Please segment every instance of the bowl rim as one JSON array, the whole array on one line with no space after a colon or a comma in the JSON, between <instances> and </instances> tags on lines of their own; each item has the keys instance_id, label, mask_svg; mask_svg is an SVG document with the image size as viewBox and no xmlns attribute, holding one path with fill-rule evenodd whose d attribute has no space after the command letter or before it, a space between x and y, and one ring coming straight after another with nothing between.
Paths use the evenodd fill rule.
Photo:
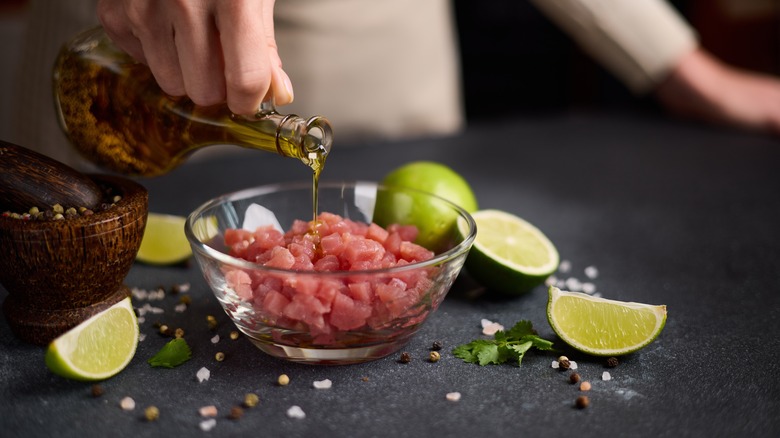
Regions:
<instances>
[{"instance_id":1,"label":"bowl rim","mask_svg":"<svg viewBox=\"0 0 780 438\"><path fill-rule=\"evenodd\" d=\"M434 266L445 263L461 255L466 255L472 245L477 233L476 223L470 213L458 205L446 199L426 191L404 187L392 187L393 190L401 190L433 197L454 208L458 213L458 220L462 219L466 221L469 231L468 235L460 242L448 250L435 254L431 259L388 268L347 271L324 271L284 269L269 267L232 256L216 249L200 241L195 235L192 227L197 218L201 216L203 212L219 204L231 201L274 192L306 189L312 190L312 181L291 181L262 185L230 192L211 199L202 204L189 214L185 222L185 234L194 252L200 253L223 263L242 268L286 275L294 274L299 275L334 276L384 274L401 272ZM373 181L361 180L351 180L347 181L320 181L318 189L341 189L354 188L360 185L371 186L377 189L385 189L389 187Z\"/></svg>"}]
</instances>

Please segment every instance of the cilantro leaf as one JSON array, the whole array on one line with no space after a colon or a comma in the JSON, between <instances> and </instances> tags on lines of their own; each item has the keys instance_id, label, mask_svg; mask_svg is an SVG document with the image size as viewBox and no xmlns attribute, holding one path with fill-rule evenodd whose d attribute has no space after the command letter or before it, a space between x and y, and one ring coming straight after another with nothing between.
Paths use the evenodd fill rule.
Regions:
<instances>
[{"instance_id":1,"label":"cilantro leaf","mask_svg":"<svg viewBox=\"0 0 780 438\"><path fill-rule=\"evenodd\" d=\"M153 357L148 360L149 364L154 367L158 367L173 368L189 360L191 356L191 350L184 338L177 338L170 341L161 348Z\"/></svg>"},{"instance_id":2,"label":"cilantro leaf","mask_svg":"<svg viewBox=\"0 0 780 438\"><path fill-rule=\"evenodd\" d=\"M492 340L484 339L479 339L456 347L452 350L452 354L468 363L474 363L483 366L490 364L502 364L511 360L520 365L526 352L533 348L541 350L553 350L553 343L538 336L532 326L531 322L527 320L520 320L508 331L497 331Z\"/></svg>"}]
</instances>

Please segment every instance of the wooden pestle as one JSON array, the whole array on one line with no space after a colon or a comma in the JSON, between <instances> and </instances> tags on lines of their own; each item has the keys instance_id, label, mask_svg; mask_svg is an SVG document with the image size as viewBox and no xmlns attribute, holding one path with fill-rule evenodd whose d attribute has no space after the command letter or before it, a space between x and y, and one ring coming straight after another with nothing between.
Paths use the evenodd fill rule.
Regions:
<instances>
[{"instance_id":1,"label":"wooden pestle","mask_svg":"<svg viewBox=\"0 0 780 438\"><path fill-rule=\"evenodd\" d=\"M102 193L100 188L91 178L60 162L30 149L0 140L0 212L7 211L18 213L25 213L32 207L37 207L42 210L49 209L58 203L66 208L70 207L95 209L102 201Z\"/></svg>"}]
</instances>

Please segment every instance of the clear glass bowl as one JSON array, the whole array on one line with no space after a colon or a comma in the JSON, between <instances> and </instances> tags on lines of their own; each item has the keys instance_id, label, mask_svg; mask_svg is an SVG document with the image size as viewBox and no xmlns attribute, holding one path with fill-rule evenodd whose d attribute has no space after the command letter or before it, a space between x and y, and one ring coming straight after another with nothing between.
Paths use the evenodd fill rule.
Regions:
<instances>
[{"instance_id":1,"label":"clear glass bowl","mask_svg":"<svg viewBox=\"0 0 780 438\"><path fill-rule=\"evenodd\" d=\"M320 183L318 213L332 213L348 220L368 224L375 222L387 228L388 211L394 224L407 225L422 221L423 227L436 228L437 238L435 255L426 261L375 269L322 271L272 268L229 255L230 247L225 243L226 231L244 228L253 231L258 222L267 223L269 214L256 216L257 210L274 213L272 219L282 231L288 231L296 221L310 222L313 218L312 183L290 183L262 186L224 195L206 202L189 215L184 229L202 273L223 308L238 328L262 351L273 356L297 362L315 364L344 364L365 362L387 356L405 345L441 303L461 269L476 234L476 224L465 210L446 200L420 191L383 187L371 182ZM457 232L455 221L464 221L469 231L464 237ZM251 223L245 223L248 209ZM382 218L374 218L375 212L381 212Z\"/></svg>"}]
</instances>

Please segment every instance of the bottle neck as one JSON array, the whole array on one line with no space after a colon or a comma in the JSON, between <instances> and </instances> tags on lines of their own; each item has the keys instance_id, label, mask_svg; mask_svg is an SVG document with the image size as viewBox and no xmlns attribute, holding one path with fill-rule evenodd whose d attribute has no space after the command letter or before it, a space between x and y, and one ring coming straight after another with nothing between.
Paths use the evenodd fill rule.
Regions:
<instances>
[{"instance_id":1,"label":"bottle neck","mask_svg":"<svg viewBox=\"0 0 780 438\"><path fill-rule=\"evenodd\" d=\"M241 127L233 132L247 147L259 147L270 151L272 146L279 155L299 159L316 172L320 170L332 147L332 128L327 118L316 116L304 119L294 114L281 114L276 111L271 101L265 101L254 116L244 116L232 115L230 119ZM265 145L258 144L258 134L266 141Z\"/></svg>"}]
</instances>

